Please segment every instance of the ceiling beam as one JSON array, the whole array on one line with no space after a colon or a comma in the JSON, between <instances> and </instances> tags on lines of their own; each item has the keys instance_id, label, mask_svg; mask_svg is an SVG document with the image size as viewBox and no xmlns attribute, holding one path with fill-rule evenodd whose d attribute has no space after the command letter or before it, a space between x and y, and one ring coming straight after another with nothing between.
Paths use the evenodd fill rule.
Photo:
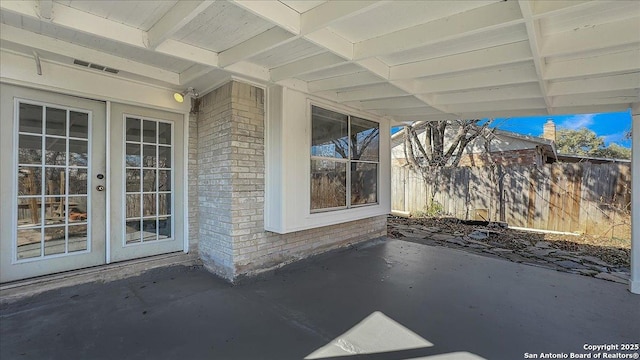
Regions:
<instances>
[{"instance_id":1,"label":"ceiling beam","mask_svg":"<svg viewBox=\"0 0 640 360\"><path fill-rule=\"evenodd\" d=\"M448 92L497 86L501 86L518 84L534 82L538 82L534 65L529 63L516 66L504 68L478 71L446 77L419 79L415 81L414 93L431 93Z\"/></svg>"},{"instance_id":2,"label":"ceiling beam","mask_svg":"<svg viewBox=\"0 0 640 360\"><path fill-rule=\"evenodd\" d=\"M587 94L582 94L559 96L553 98L554 107L582 106L591 105L622 104L626 104L640 101L640 92L637 88L630 90L624 90L610 91Z\"/></svg>"},{"instance_id":3,"label":"ceiling beam","mask_svg":"<svg viewBox=\"0 0 640 360\"><path fill-rule=\"evenodd\" d=\"M165 13L163 17L154 24L147 32L148 44L149 48L154 49L160 44L171 37L203 11L211 5L216 0L205 0L203 1L178 1L170 10Z\"/></svg>"},{"instance_id":4,"label":"ceiling beam","mask_svg":"<svg viewBox=\"0 0 640 360\"><path fill-rule=\"evenodd\" d=\"M295 36L288 31L276 26L243 42L224 51L219 54L219 64L221 67L225 67L253 56L274 48L295 38Z\"/></svg>"},{"instance_id":5,"label":"ceiling beam","mask_svg":"<svg viewBox=\"0 0 640 360\"><path fill-rule=\"evenodd\" d=\"M590 93L595 92L620 90L635 89L640 88L640 72L635 73L619 75L576 79L578 80L554 81L550 82L548 95L553 96Z\"/></svg>"},{"instance_id":6,"label":"ceiling beam","mask_svg":"<svg viewBox=\"0 0 640 360\"><path fill-rule=\"evenodd\" d=\"M462 113L483 112L489 112L499 108L501 111L508 110L536 109L545 108L546 104L542 98L535 98L533 99L500 100L498 101L489 101L477 103L464 103L447 105L446 108L452 113Z\"/></svg>"},{"instance_id":7,"label":"ceiling beam","mask_svg":"<svg viewBox=\"0 0 640 360\"><path fill-rule=\"evenodd\" d=\"M304 39L305 39L321 47L323 47L337 55L349 60L353 60L354 44L326 28L304 35Z\"/></svg>"},{"instance_id":8,"label":"ceiling beam","mask_svg":"<svg viewBox=\"0 0 640 360\"><path fill-rule=\"evenodd\" d=\"M323 69L345 63L344 59L330 52L326 52L321 54L315 55L274 68L273 67L270 71L272 81L277 81L303 74L315 71L320 68Z\"/></svg>"},{"instance_id":9,"label":"ceiling beam","mask_svg":"<svg viewBox=\"0 0 640 360\"><path fill-rule=\"evenodd\" d=\"M548 62L545 76L545 80L556 79L568 79L582 77L588 77L611 74L612 75L640 71L640 49L626 51L610 54L589 57L585 57L571 60Z\"/></svg>"},{"instance_id":10,"label":"ceiling beam","mask_svg":"<svg viewBox=\"0 0 640 360\"><path fill-rule=\"evenodd\" d=\"M570 31L554 34L545 38L542 45L541 52L541 56L554 56L620 46L640 43L640 16L628 19L605 24L597 25L585 28L580 28Z\"/></svg>"},{"instance_id":11,"label":"ceiling beam","mask_svg":"<svg viewBox=\"0 0 640 360\"><path fill-rule=\"evenodd\" d=\"M462 119L471 119L494 118L510 118L515 117L534 116L547 115L548 113L546 109L542 103L542 107L537 108L510 110L498 110L484 111L464 112L456 113L456 117Z\"/></svg>"},{"instance_id":12,"label":"ceiling beam","mask_svg":"<svg viewBox=\"0 0 640 360\"><path fill-rule=\"evenodd\" d=\"M171 39L169 39L160 44L155 50L159 53L170 55L177 58L213 67L219 67L218 53Z\"/></svg>"},{"instance_id":13,"label":"ceiling beam","mask_svg":"<svg viewBox=\"0 0 640 360\"><path fill-rule=\"evenodd\" d=\"M443 105L466 103L472 103L489 101L536 98L541 98L542 96L538 83L528 83L526 84L511 86L497 87L443 94L435 94L434 99L435 103Z\"/></svg>"},{"instance_id":14,"label":"ceiling beam","mask_svg":"<svg viewBox=\"0 0 640 360\"><path fill-rule=\"evenodd\" d=\"M363 71L347 75L312 81L308 82L309 91L314 92L329 90L342 89L384 82L384 80L368 72Z\"/></svg>"},{"instance_id":15,"label":"ceiling beam","mask_svg":"<svg viewBox=\"0 0 640 360\"><path fill-rule=\"evenodd\" d=\"M577 106L561 107L554 107L554 114L589 114L609 112L619 112L628 110L632 105L632 103L625 103L621 104L616 104L594 105Z\"/></svg>"},{"instance_id":16,"label":"ceiling beam","mask_svg":"<svg viewBox=\"0 0 640 360\"><path fill-rule=\"evenodd\" d=\"M481 32L511 25L522 22L522 17L519 7L513 2L500 2L470 10L426 23L400 30L356 43L354 53L355 59L361 59L410 49L430 44L437 43Z\"/></svg>"},{"instance_id":17,"label":"ceiling beam","mask_svg":"<svg viewBox=\"0 0 640 360\"><path fill-rule=\"evenodd\" d=\"M390 84L383 84L379 85L375 85L364 87L364 88L347 91L338 92L337 97L339 102L358 101L364 100L377 99L411 95L397 87Z\"/></svg>"},{"instance_id":18,"label":"ceiling beam","mask_svg":"<svg viewBox=\"0 0 640 360\"><path fill-rule=\"evenodd\" d=\"M432 107L422 105L424 106L416 107L392 108L382 109L384 113L390 116L423 116L437 114L442 114L441 111Z\"/></svg>"},{"instance_id":19,"label":"ceiling beam","mask_svg":"<svg viewBox=\"0 0 640 360\"><path fill-rule=\"evenodd\" d=\"M47 20L51 20L52 16L52 14L53 0L39 0L38 3L38 10L37 10L40 17L41 18Z\"/></svg>"},{"instance_id":20,"label":"ceiling beam","mask_svg":"<svg viewBox=\"0 0 640 360\"><path fill-rule=\"evenodd\" d=\"M463 71L504 65L531 60L531 50L527 41L498 46L490 48L472 51L444 57L419 61L411 63L394 66L390 69L391 74L390 78L394 80L398 79L430 76Z\"/></svg>"},{"instance_id":21,"label":"ceiling beam","mask_svg":"<svg viewBox=\"0 0 640 360\"><path fill-rule=\"evenodd\" d=\"M301 34L307 34L325 27L337 21L343 20L362 13L387 2L383 1L371 0L361 0L359 1L328 1L301 14Z\"/></svg>"},{"instance_id":22,"label":"ceiling beam","mask_svg":"<svg viewBox=\"0 0 640 360\"><path fill-rule=\"evenodd\" d=\"M71 43L41 35L25 30L9 26L5 24L0 24L0 39L13 43L52 53L59 54L72 58L98 64L152 79L159 80L174 85L180 85L179 75L176 73L121 57L116 56Z\"/></svg>"},{"instance_id":23,"label":"ceiling beam","mask_svg":"<svg viewBox=\"0 0 640 360\"><path fill-rule=\"evenodd\" d=\"M395 109L399 109L415 107L424 107L425 105L423 102L417 99L413 96L405 96L401 97L381 99L361 101L360 104L361 108L367 110Z\"/></svg>"},{"instance_id":24,"label":"ceiling beam","mask_svg":"<svg viewBox=\"0 0 640 360\"><path fill-rule=\"evenodd\" d=\"M300 29L301 25L301 18L300 14L280 1L265 1L243 0L232 0L233 3L246 10L272 23L297 35L301 33Z\"/></svg>"},{"instance_id":25,"label":"ceiling beam","mask_svg":"<svg viewBox=\"0 0 640 360\"><path fill-rule=\"evenodd\" d=\"M577 7L594 4L597 1L589 0L536 0L533 4L532 8L533 16L536 18L565 12L572 11Z\"/></svg>"},{"instance_id":26,"label":"ceiling beam","mask_svg":"<svg viewBox=\"0 0 640 360\"><path fill-rule=\"evenodd\" d=\"M147 33L139 29L59 4L54 1L52 11L55 15L50 23L69 29L148 50L146 43ZM158 46L156 51L181 59L205 64L218 67L218 54L201 48L169 39ZM27 17L38 19L38 15L34 11L33 6L25 6L29 2L15 1L0 1L0 9Z\"/></svg>"},{"instance_id":27,"label":"ceiling beam","mask_svg":"<svg viewBox=\"0 0 640 360\"><path fill-rule=\"evenodd\" d=\"M544 59L540 53L540 46L539 42L540 36L539 25L538 21L533 19L531 4L528 0L518 0L518 5L519 5L523 16L525 20L525 24L529 40L529 44L538 80L539 86L541 92L548 111L550 114L552 111L552 105L551 100L547 94L548 92L548 87L543 75L545 71L545 63Z\"/></svg>"}]
</instances>

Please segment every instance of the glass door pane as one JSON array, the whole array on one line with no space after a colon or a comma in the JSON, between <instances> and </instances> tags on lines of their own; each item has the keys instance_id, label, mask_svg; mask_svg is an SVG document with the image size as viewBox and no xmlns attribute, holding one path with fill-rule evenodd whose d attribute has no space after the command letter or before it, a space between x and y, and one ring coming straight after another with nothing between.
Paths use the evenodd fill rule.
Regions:
<instances>
[{"instance_id":1,"label":"glass door pane","mask_svg":"<svg viewBox=\"0 0 640 360\"><path fill-rule=\"evenodd\" d=\"M125 181L124 210L125 222L124 241L125 245L141 244L158 240L167 240L173 238L173 205L171 201L171 184L173 180L173 149L172 138L173 124L168 122L130 117L125 118L125 152L124 171Z\"/></svg>"},{"instance_id":2,"label":"glass door pane","mask_svg":"<svg viewBox=\"0 0 640 360\"><path fill-rule=\"evenodd\" d=\"M88 228L89 178L88 150L90 146L89 133L89 113L55 106L32 104L24 102L18 105L18 166L16 174L18 186L17 201L17 222L16 261L20 260L58 256L89 250Z\"/></svg>"}]
</instances>

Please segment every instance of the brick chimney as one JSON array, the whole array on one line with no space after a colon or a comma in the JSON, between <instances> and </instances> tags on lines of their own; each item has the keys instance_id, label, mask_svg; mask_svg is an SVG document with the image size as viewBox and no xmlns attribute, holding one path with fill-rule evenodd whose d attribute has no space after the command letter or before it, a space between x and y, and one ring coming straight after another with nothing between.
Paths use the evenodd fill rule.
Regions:
<instances>
[{"instance_id":1,"label":"brick chimney","mask_svg":"<svg viewBox=\"0 0 640 360\"><path fill-rule=\"evenodd\" d=\"M556 126L552 119L549 118L545 124L544 124L542 137L549 140L556 141Z\"/></svg>"}]
</instances>

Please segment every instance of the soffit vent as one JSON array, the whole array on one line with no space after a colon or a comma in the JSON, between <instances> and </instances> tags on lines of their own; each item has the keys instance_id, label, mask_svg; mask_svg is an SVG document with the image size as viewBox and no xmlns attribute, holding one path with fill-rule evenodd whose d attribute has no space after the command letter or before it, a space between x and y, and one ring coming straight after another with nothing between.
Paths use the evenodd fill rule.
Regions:
<instances>
[{"instance_id":1,"label":"soffit vent","mask_svg":"<svg viewBox=\"0 0 640 360\"><path fill-rule=\"evenodd\" d=\"M118 74L119 70L101 65L87 62L82 60L74 59L74 64L77 65L100 71L106 72L114 74Z\"/></svg>"}]
</instances>

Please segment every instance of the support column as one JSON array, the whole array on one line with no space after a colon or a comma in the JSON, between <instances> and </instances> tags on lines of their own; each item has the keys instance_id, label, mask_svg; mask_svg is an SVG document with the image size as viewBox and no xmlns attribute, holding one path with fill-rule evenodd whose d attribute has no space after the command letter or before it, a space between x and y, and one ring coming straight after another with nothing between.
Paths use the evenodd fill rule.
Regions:
<instances>
[{"instance_id":1,"label":"support column","mask_svg":"<svg viewBox=\"0 0 640 360\"><path fill-rule=\"evenodd\" d=\"M640 294L640 103L635 103L632 109L632 201L631 206L632 216L631 220L632 224L631 247L631 268L630 291L635 294Z\"/></svg>"}]
</instances>

